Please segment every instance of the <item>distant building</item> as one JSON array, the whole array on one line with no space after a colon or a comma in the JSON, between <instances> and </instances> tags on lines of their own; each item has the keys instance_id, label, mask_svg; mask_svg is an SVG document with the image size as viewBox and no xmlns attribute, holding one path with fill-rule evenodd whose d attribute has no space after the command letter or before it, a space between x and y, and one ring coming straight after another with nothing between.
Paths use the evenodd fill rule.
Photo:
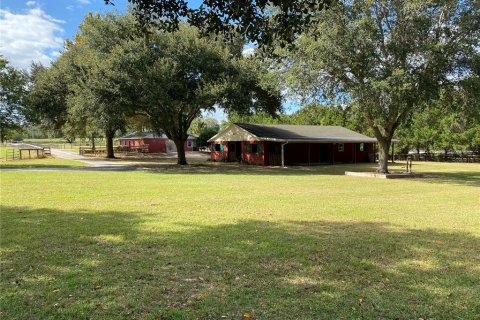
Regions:
<instances>
[{"instance_id":1,"label":"distant building","mask_svg":"<svg viewBox=\"0 0 480 320\"><path fill-rule=\"evenodd\" d=\"M138 133L132 133L119 138L119 148L127 150L135 150L142 151L148 153L166 153L170 151L176 151L173 142L164 134L159 135L152 132L140 132ZM185 151L197 151L196 141L196 137L190 134L184 144Z\"/></svg>"},{"instance_id":2,"label":"distant building","mask_svg":"<svg viewBox=\"0 0 480 320\"><path fill-rule=\"evenodd\" d=\"M376 139L361 134L339 126L278 125L266 125L239 123L230 125L209 140L211 151L211 159L215 161L241 162L259 165L283 165L309 165L322 164L345 163L374 162L375 148Z\"/></svg>"}]
</instances>

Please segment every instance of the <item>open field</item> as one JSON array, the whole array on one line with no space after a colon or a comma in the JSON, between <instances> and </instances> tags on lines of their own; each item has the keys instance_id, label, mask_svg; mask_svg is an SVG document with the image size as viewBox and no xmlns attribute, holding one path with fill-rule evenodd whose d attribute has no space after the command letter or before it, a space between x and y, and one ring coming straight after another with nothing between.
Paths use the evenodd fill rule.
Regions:
<instances>
[{"instance_id":1,"label":"open field","mask_svg":"<svg viewBox=\"0 0 480 320\"><path fill-rule=\"evenodd\" d=\"M152 167L145 171L119 172L1 172L1 291L0 318L9 319L240 319L245 315L261 319L478 319L480 310L480 164L414 163L414 171L427 173L423 179L385 180L342 176L343 171L352 170L352 166L332 166L286 169L217 164L199 164L181 168L167 163L145 164ZM366 165L354 168L367 169Z\"/></svg>"}]
</instances>

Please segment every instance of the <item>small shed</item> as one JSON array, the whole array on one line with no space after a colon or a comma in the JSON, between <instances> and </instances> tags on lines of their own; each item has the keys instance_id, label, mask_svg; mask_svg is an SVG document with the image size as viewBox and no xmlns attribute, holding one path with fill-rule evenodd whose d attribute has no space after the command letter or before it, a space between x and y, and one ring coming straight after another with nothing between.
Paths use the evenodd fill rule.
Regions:
<instances>
[{"instance_id":1,"label":"small shed","mask_svg":"<svg viewBox=\"0 0 480 320\"><path fill-rule=\"evenodd\" d=\"M259 165L308 165L342 163L374 162L375 148L376 139L361 134L343 127L337 126L289 125L270 125L235 123L230 125L209 140L211 151L211 159L215 161L241 162Z\"/></svg>"},{"instance_id":2,"label":"small shed","mask_svg":"<svg viewBox=\"0 0 480 320\"><path fill-rule=\"evenodd\" d=\"M164 134L159 135L153 132L138 132L136 133L131 133L119 138L119 146L126 149L135 150L144 150L148 153L166 153L170 151L176 151L173 142ZM196 137L190 134L184 144L185 151L197 151L196 142Z\"/></svg>"}]
</instances>

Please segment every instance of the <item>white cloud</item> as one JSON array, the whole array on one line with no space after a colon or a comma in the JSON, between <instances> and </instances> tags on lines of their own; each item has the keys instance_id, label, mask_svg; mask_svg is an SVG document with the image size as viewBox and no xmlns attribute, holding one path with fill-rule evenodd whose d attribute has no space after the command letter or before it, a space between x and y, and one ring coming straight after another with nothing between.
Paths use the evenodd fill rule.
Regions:
<instances>
[{"instance_id":1,"label":"white cloud","mask_svg":"<svg viewBox=\"0 0 480 320\"><path fill-rule=\"evenodd\" d=\"M82 5L86 5L91 4L91 1L89 0L77 0L78 3Z\"/></svg>"},{"instance_id":2,"label":"white cloud","mask_svg":"<svg viewBox=\"0 0 480 320\"><path fill-rule=\"evenodd\" d=\"M28 1L27 0L26 5L31 7L32 6L36 6L37 2L36 4L36 1Z\"/></svg>"},{"instance_id":3,"label":"white cloud","mask_svg":"<svg viewBox=\"0 0 480 320\"><path fill-rule=\"evenodd\" d=\"M255 48L251 47L247 48L244 48L242 52L242 55L245 56L250 56L254 55L255 51Z\"/></svg>"},{"instance_id":4,"label":"white cloud","mask_svg":"<svg viewBox=\"0 0 480 320\"><path fill-rule=\"evenodd\" d=\"M58 35L64 31L59 25L65 21L55 19L48 15L41 8L32 8L21 14L16 14L9 11L0 9L0 54L4 56L15 66L21 68L28 68L33 61L48 65L56 54L51 54L62 49L63 45L63 39Z\"/></svg>"}]
</instances>

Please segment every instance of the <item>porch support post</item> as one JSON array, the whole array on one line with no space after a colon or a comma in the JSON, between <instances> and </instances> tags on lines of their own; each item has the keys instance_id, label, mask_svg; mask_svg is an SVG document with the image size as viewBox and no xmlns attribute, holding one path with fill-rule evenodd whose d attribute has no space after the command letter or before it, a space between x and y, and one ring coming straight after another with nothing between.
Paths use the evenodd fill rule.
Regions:
<instances>
[{"instance_id":1,"label":"porch support post","mask_svg":"<svg viewBox=\"0 0 480 320\"><path fill-rule=\"evenodd\" d=\"M311 163L310 157L311 151L310 147L311 145L309 142L308 144L308 164L310 167Z\"/></svg>"},{"instance_id":2,"label":"porch support post","mask_svg":"<svg viewBox=\"0 0 480 320\"><path fill-rule=\"evenodd\" d=\"M332 148L332 158L331 156L332 160L331 160L332 162L332 166L334 163L334 159L335 147L335 143L333 143L331 144Z\"/></svg>"},{"instance_id":3,"label":"porch support post","mask_svg":"<svg viewBox=\"0 0 480 320\"><path fill-rule=\"evenodd\" d=\"M281 163L282 167L285 167L284 154L284 147L287 143L288 145L288 141L286 142L281 144Z\"/></svg>"},{"instance_id":4,"label":"porch support post","mask_svg":"<svg viewBox=\"0 0 480 320\"><path fill-rule=\"evenodd\" d=\"M357 146L359 146L358 144L354 143L352 144L353 146L354 157L353 161L354 159L354 164L356 164L356 152Z\"/></svg>"}]
</instances>

